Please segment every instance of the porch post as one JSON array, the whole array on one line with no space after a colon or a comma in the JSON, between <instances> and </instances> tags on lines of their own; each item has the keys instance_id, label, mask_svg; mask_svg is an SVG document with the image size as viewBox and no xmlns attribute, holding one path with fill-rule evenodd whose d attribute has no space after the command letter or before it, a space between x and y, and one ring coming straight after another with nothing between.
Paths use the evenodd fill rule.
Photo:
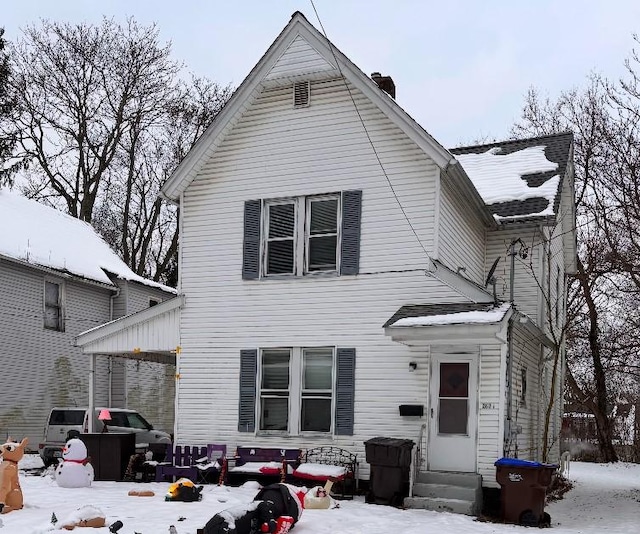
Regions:
<instances>
[{"instance_id":1,"label":"porch post","mask_svg":"<svg viewBox=\"0 0 640 534\"><path fill-rule=\"evenodd\" d=\"M94 430L94 423L95 401L95 374L97 354L92 353L90 358L89 379L89 399L88 408L89 406L88 415L88 432L93 434Z\"/></svg>"}]
</instances>

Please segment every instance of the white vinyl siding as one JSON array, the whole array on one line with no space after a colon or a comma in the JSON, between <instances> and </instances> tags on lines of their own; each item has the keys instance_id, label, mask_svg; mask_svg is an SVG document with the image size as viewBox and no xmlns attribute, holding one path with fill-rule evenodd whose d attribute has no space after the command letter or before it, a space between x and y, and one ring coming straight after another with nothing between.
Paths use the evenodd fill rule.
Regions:
<instances>
[{"instance_id":1,"label":"white vinyl siding","mask_svg":"<svg viewBox=\"0 0 640 534\"><path fill-rule=\"evenodd\" d=\"M330 64L301 36L297 36L291 43L266 76L265 80L276 80L292 76L307 75L317 73L324 73L335 71L335 68Z\"/></svg>"},{"instance_id":2,"label":"white vinyl siding","mask_svg":"<svg viewBox=\"0 0 640 534\"><path fill-rule=\"evenodd\" d=\"M541 236L537 228L524 227L517 229L506 229L488 232L485 271L487 272L496 258L500 258L499 262L495 271L497 299L508 301L510 294L510 270L511 258L508 253L511 241L520 238L528 248L527 258L523 259L518 256L515 257L514 282L514 300L518 310L540 325L540 303L541 295L540 288L543 278L543 267L544 245L541 241Z\"/></svg>"},{"instance_id":3,"label":"white vinyl siding","mask_svg":"<svg viewBox=\"0 0 640 534\"><path fill-rule=\"evenodd\" d=\"M0 343L3 348L3 361L5 369L5 378L0 393L0 427L4 435L29 437L29 450L37 451L38 443L42 441L42 432L51 407L56 406L75 405L82 406L88 404L89 359L74 344L74 338L81 332L109 321L110 296L112 292L100 286L78 282L69 279L65 280L65 332L60 332L43 328L43 296L45 275L37 269L0 259L0 300L4 303L0 316ZM96 371L96 402L102 404L107 402L108 367L106 359L99 359Z\"/></svg>"},{"instance_id":4,"label":"white vinyl siding","mask_svg":"<svg viewBox=\"0 0 640 534\"><path fill-rule=\"evenodd\" d=\"M502 346L497 343L480 346L480 363L478 413L478 438L477 442L478 454L477 461L478 471L483 477L483 486L492 487L500 487L495 480L495 469L494 462L503 455L504 408L505 358Z\"/></svg>"},{"instance_id":5,"label":"white vinyl siding","mask_svg":"<svg viewBox=\"0 0 640 534\"><path fill-rule=\"evenodd\" d=\"M440 216L438 230L438 256L443 263L454 271L460 270L463 275L477 284L484 285L485 273L485 263L486 231L482 220L456 192L447 178L443 175L441 187Z\"/></svg>"},{"instance_id":6,"label":"white vinyl siding","mask_svg":"<svg viewBox=\"0 0 640 534\"><path fill-rule=\"evenodd\" d=\"M540 413L544 413L547 402L544 393L540 388L539 365L541 350L539 343L525 330L519 327L518 323L514 321L513 332L512 393L512 425L517 432L513 437L509 452L509 456L532 460L539 460L541 451L541 428L538 423ZM522 370L527 369L527 398L533 402L522 402Z\"/></svg>"},{"instance_id":7,"label":"white vinyl siding","mask_svg":"<svg viewBox=\"0 0 640 534\"><path fill-rule=\"evenodd\" d=\"M357 348L356 370L355 435L335 437L335 441L364 456L363 440L377 435L382 427L393 435L419 436L419 425L398 415L398 404L426 404L425 364L408 348L385 337L382 325L400 306L413 302L452 302L459 295L426 274L427 258L403 215L376 160L342 80L312 83L313 105L301 113L291 108L291 87L263 91L185 193L182 210L181 283L187 300L181 315L182 351L180 362L178 437L186 442L210 442L210 429L216 427L216 437L231 447L249 438L237 432L239 353L245 348L336 346ZM243 245L243 202L257 198L303 197L347 190L362 190L362 218L359 274L354 277L318 277L243 281L241 276ZM434 205L438 168L422 151L351 86L352 90L386 171L426 250L433 248L434 212L424 207ZM408 362L418 360L418 371L408 374ZM267 437L254 438L250 442L270 442ZM306 439L298 439L295 444L303 447ZM369 469L361 463L364 475Z\"/></svg>"}]
</instances>

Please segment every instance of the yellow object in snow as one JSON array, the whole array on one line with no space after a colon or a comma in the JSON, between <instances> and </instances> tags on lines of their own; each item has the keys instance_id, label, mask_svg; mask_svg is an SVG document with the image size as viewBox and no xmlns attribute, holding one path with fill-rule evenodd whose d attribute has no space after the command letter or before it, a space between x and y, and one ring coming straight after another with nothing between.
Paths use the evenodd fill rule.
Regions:
<instances>
[{"instance_id":1,"label":"yellow object in snow","mask_svg":"<svg viewBox=\"0 0 640 534\"><path fill-rule=\"evenodd\" d=\"M191 480L187 478L180 478L169 486L166 496L166 500L173 500L177 499L180 494L182 487L195 488L195 484Z\"/></svg>"}]
</instances>

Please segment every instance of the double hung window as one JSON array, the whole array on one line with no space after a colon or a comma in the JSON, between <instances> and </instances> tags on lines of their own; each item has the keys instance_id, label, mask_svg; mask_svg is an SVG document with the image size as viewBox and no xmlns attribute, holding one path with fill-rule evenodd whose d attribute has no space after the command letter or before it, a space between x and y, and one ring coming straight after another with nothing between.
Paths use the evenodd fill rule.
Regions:
<instances>
[{"instance_id":1,"label":"double hung window","mask_svg":"<svg viewBox=\"0 0 640 534\"><path fill-rule=\"evenodd\" d=\"M280 348L278 349L263 349L261 353L259 391L259 430L281 432L296 434L303 432L317 432L328 433L332 432L334 389L334 348Z\"/></svg>"},{"instance_id":2,"label":"double hung window","mask_svg":"<svg viewBox=\"0 0 640 534\"><path fill-rule=\"evenodd\" d=\"M44 291L44 327L51 330L64 331L63 289L62 283L45 280Z\"/></svg>"},{"instance_id":3,"label":"double hung window","mask_svg":"<svg viewBox=\"0 0 640 534\"><path fill-rule=\"evenodd\" d=\"M297 275L321 272L337 272L339 263L340 221L340 194L266 201L263 238L263 272L265 276L284 275Z\"/></svg>"}]
</instances>

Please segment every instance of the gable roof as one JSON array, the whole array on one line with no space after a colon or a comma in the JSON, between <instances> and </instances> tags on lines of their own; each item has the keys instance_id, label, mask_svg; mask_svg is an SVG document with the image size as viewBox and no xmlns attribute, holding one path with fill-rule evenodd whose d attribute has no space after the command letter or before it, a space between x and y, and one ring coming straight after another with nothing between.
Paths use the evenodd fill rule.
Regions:
<instances>
[{"instance_id":1,"label":"gable roof","mask_svg":"<svg viewBox=\"0 0 640 534\"><path fill-rule=\"evenodd\" d=\"M393 122L400 128L443 170L456 163L452 154L441 145L399 106L396 102L331 43L299 12L295 12L290 21L244 80L218 115L162 187L161 195L174 202L178 202L181 194L195 177L263 87L281 84L291 84L296 80L318 79L329 76L342 76L372 101ZM294 58L305 58L302 63L296 62Z\"/></svg>"},{"instance_id":2,"label":"gable roof","mask_svg":"<svg viewBox=\"0 0 640 534\"><path fill-rule=\"evenodd\" d=\"M107 273L111 273L120 278L175 293L174 289L135 274L96 232L90 224L6 189L0 189L0 236L0 255L32 266L50 269L57 272L112 286L114 285Z\"/></svg>"},{"instance_id":3,"label":"gable roof","mask_svg":"<svg viewBox=\"0 0 640 534\"><path fill-rule=\"evenodd\" d=\"M557 134L473 146L461 147L450 150L456 157L463 167L495 218L502 220L513 219L553 217L557 212L562 189L572 155L573 135L570 131Z\"/></svg>"}]
</instances>

